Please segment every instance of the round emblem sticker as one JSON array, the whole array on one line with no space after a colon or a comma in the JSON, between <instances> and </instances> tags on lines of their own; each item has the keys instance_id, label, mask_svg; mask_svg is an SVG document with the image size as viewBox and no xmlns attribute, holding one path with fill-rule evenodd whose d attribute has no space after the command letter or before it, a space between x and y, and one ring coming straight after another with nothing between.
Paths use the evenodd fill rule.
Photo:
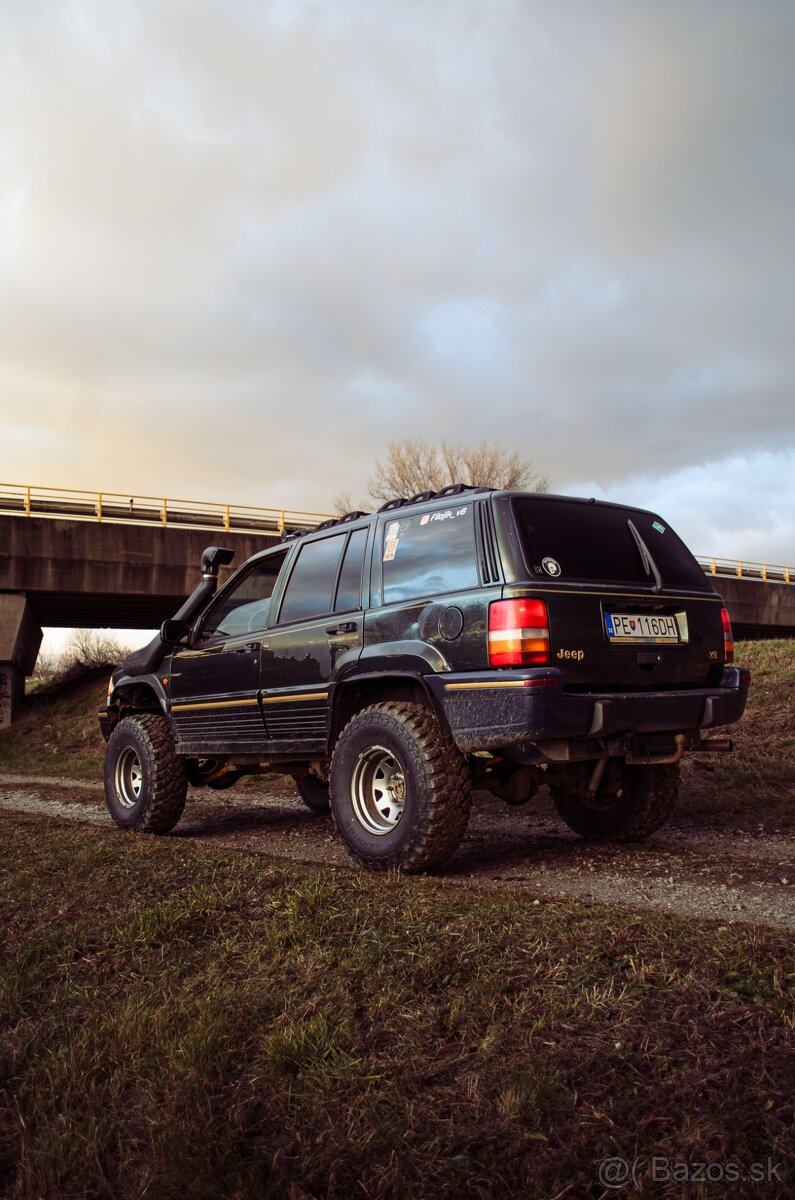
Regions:
<instances>
[{"instance_id":1,"label":"round emblem sticker","mask_svg":"<svg viewBox=\"0 0 795 1200\"><path fill-rule=\"evenodd\" d=\"M551 576L555 577L561 575L561 569L559 563L553 557L545 557L542 561L542 565L545 571Z\"/></svg>"}]
</instances>

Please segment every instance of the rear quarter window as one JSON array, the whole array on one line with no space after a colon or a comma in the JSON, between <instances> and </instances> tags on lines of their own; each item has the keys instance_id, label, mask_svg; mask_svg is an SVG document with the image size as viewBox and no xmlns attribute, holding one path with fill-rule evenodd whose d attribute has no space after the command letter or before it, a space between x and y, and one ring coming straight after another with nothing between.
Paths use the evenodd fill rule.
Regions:
<instances>
[{"instance_id":1,"label":"rear quarter window","mask_svg":"<svg viewBox=\"0 0 795 1200\"><path fill-rule=\"evenodd\" d=\"M391 603L477 587L479 583L475 547L473 508L472 503L427 513L389 519L384 523L380 550L383 575L383 604Z\"/></svg>"}]
</instances>

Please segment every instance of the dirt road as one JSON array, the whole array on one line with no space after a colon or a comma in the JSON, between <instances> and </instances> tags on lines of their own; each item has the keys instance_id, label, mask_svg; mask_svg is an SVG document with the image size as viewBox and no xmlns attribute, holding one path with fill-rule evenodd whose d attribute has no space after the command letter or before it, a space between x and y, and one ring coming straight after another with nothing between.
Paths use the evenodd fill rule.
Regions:
<instances>
[{"instance_id":1,"label":"dirt road","mask_svg":"<svg viewBox=\"0 0 795 1200\"><path fill-rule=\"evenodd\" d=\"M649 909L687 916L713 918L725 923L746 922L795 930L795 837L792 832L767 829L762 822L739 833L728 827L708 828L688 816L686 801L671 822L645 843L626 846L589 844L576 837L559 821L545 788L535 801L515 809L485 794L477 794L467 837L458 852L437 878L452 886L512 885L526 889L531 897L567 896L616 904L634 912ZM171 837L212 849L232 850L343 867L350 863L335 835L330 818L314 816L300 803L291 780L282 778L254 787L240 786L225 792L191 790L183 819ZM74 820L112 829L99 784L69 778L0 774L0 808L54 820Z\"/></svg>"}]
</instances>

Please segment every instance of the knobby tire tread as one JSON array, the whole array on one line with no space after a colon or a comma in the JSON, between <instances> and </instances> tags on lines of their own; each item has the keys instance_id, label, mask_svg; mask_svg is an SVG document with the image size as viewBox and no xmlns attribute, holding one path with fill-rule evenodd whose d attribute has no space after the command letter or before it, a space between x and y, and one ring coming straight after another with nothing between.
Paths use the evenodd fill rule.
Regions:
<instances>
[{"instance_id":1,"label":"knobby tire tread","mask_svg":"<svg viewBox=\"0 0 795 1200\"><path fill-rule=\"evenodd\" d=\"M637 792L630 810L611 828L601 831L588 828L569 807L571 798L557 789L553 789L553 798L558 812L567 825L581 836L592 841L632 842L645 840L669 819L678 798L680 777L678 767L661 767L656 770L648 767L631 767L627 770L644 771L643 775L638 777Z\"/></svg>"},{"instance_id":2,"label":"knobby tire tread","mask_svg":"<svg viewBox=\"0 0 795 1200\"><path fill-rule=\"evenodd\" d=\"M412 737L416 754L421 760L425 776L426 801L420 808L416 822L416 833L408 850L387 859L375 858L355 851L341 838L352 858L373 870L386 870L398 867L406 873L414 873L438 867L457 849L466 831L471 807L471 782L468 764L447 733L441 729L432 711L424 705L399 701L389 701L376 704L362 710L353 717L341 734L334 751L335 758L345 740L361 726L383 717L391 718L401 731ZM332 803L332 815L338 835L340 831Z\"/></svg>"},{"instance_id":3,"label":"knobby tire tread","mask_svg":"<svg viewBox=\"0 0 795 1200\"><path fill-rule=\"evenodd\" d=\"M168 833L178 822L183 812L187 791L187 769L184 759L175 753L173 736L166 717L151 713L125 718L117 725L117 730L129 729L138 731L145 746L149 762L148 802L143 811L142 820L132 828L145 832Z\"/></svg>"}]
</instances>

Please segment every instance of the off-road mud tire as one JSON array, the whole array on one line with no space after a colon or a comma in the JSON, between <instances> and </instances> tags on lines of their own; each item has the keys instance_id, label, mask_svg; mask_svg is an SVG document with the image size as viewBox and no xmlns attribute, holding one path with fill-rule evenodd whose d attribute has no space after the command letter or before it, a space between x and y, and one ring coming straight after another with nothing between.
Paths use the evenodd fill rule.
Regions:
<instances>
[{"instance_id":1,"label":"off-road mud tire","mask_svg":"<svg viewBox=\"0 0 795 1200\"><path fill-rule=\"evenodd\" d=\"M169 832L179 821L184 807L187 789L187 772L184 759L176 755L172 733L165 718L156 714L143 714L124 718L115 728L107 744L104 772L105 798L112 819L121 829L161 834ZM140 779L137 792L132 781L137 761Z\"/></svg>"},{"instance_id":2,"label":"off-road mud tire","mask_svg":"<svg viewBox=\"0 0 795 1200\"><path fill-rule=\"evenodd\" d=\"M447 733L441 729L432 711L422 704L395 701L376 704L360 711L345 726L335 746L330 773L331 808L335 826L350 856L370 870L398 868L411 874L438 867L455 852L465 834L471 806L471 785L468 764ZM357 815L352 795L358 766L375 747L394 757L406 786L402 812L396 824L385 833L370 833Z\"/></svg>"},{"instance_id":3,"label":"off-road mud tire","mask_svg":"<svg viewBox=\"0 0 795 1200\"><path fill-rule=\"evenodd\" d=\"M316 814L327 814L330 810L330 802L329 785L312 774L294 778L300 798L309 810Z\"/></svg>"},{"instance_id":4,"label":"off-road mud tire","mask_svg":"<svg viewBox=\"0 0 795 1200\"><path fill-rule=\"evenodd\" d=\"M575 790L556 786L551 789L557 811L566 824L584 839L596 841L631 842L644 840L664 824L675 806L679 785L679 764L623 765L623 778L620 789L600 789L594 798L587 796L582 786Z\"/></svg>"}]
</instances>

